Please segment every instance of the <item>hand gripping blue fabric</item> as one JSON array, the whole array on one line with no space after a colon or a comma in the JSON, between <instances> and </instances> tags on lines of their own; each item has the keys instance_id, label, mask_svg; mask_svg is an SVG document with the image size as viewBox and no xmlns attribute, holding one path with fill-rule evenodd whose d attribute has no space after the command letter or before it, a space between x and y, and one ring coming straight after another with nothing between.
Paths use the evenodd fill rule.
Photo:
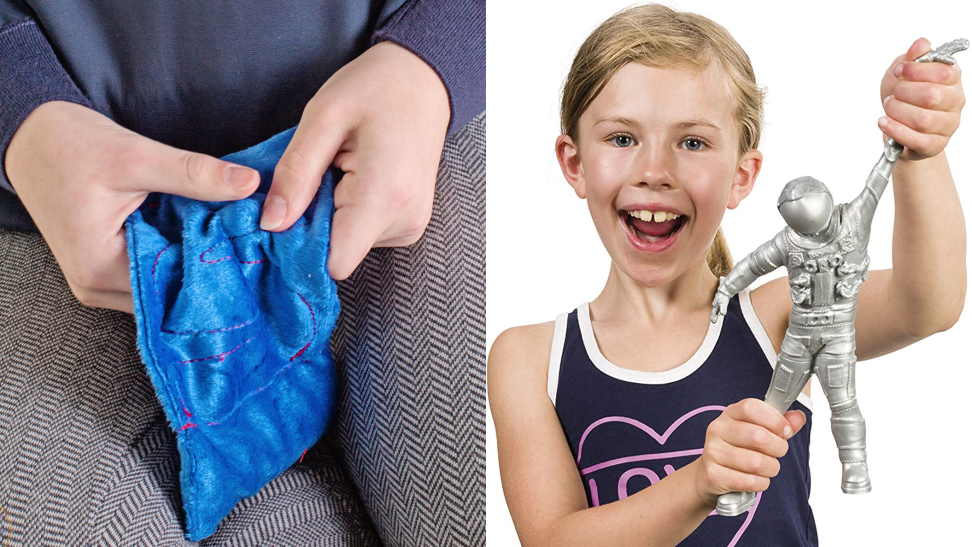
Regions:
<instances>
[{"instance_id":1,"label":"hand gripping blue fabric","mask_svg":"<svg viewBox=\"0 0 972 547\"><path fill-rule=\"evenodd\" d=\"M334 412L335 374L328 342L339 312L336 287L326 268L333 203L334 172L328 171L312 204L291 228L278 234L259 229L260 213L277 164L297 128L292 128L262 143L221 159L259 170L262 181L257 193L239 201L203 202L172 195L153 194L125 222L139 351L169 422L176 434L181 463L180 478L187 539L197 541L210 535L239 500L252 495L295 462L322 436Z\"/></svg>"}]
</instances>

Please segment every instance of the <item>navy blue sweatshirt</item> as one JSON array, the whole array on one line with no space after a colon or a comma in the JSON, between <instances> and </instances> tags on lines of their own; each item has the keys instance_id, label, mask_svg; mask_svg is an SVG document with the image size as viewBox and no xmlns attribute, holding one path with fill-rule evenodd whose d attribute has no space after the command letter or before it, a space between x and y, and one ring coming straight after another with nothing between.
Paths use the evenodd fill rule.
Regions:
<instances>
[{"instance_id":1,"label":"navy blue sweatshirt","mask_svg":"<svg viewBox=\"0 0 972 547\"><path fill-rule=\"evenodd\" d=\"M171 146L219 157L251 146L299 123L303 108L332 74L378 41L390 40L410 50L434 68L446 84L451 108L450 134L485 109L485 0L330 0L319 4L292 0L215 2L163 1L148 3L119 0L0 0L0 188L0 227L28 231L37 231L7 178L3 162L9 142L21 123L37 106L52 100L70 101L93 108L130 130Z\"/></svg>"}]
</instances>

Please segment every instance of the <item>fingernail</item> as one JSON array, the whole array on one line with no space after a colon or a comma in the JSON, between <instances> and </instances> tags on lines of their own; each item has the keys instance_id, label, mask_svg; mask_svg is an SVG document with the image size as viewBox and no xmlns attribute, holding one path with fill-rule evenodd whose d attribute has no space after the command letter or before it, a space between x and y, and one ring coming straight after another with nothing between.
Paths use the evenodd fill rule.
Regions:
<instances>
[{"instance_id":1,"label":"fingernail","mask_svg":"<svg viewBox=\"0 0 972 547\"><path fill-rule=\"evenodd\" d=\"M260 223L260 228L264 230L272 230L278 227L283 221L287 212L287 202L282 198L278 196L273 196L268 198L264 206Z\"/></svg>"},{"instance_id":2,"label":"fingernail","mask_svg":"<svg viewBox=\"0 0 972 547\"><path fill-rule=\"evenodd\" d=\"M784 435L786 439L788 439L792 437L793 433L791 426L787 425L786 424L784 431Z\"/></svg>"},{"instance_id":3,"label":"fingernail","mask_svg":"<svg viewBox=\"0 0 972 547\"><path fill-rule=\"evenodd\" d=\"M891 99L892 97L893 96L889 94L883 101L883 105L886 106Z\"/></svg>"},{"instance_id":4,"label":"fingernail","mask_svg":"<svg viewBox=\"0 0 972 547\"><path fill-rule=\"evenodd\" d=\"M224 170L224 181L230 186L235 189L242 189L249 185L252 178L252 170L244 167L231 165Z\"/></svg>"},{"instance_id":5,"label":"fingernail","mask_svg":"<svg viewBox=\"0 0 972 547\"><path fill-rule=\"evenodd\" d=\"M889 123L889 121L887 117L882 116L879 120L879 127L883 129L887 127Z\"/></svg>"},{"instance_id":6,"label":"fingernail","mask_svg":"<svg viewBox=\"0 0 972 547\"><path fill-rule=\"evenodd\" d=\"M894 67L893 72L893 73L895 77L899 77L902 75L903 71L903 63L899 63Z\"/></svg>"}]
</instances>

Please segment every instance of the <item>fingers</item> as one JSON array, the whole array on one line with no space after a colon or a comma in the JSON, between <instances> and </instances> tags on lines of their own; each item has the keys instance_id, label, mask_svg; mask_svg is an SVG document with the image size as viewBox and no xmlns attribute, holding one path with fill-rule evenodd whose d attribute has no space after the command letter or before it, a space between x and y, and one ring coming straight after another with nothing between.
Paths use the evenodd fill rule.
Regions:
<instances>
[{"instance_id":1,"label":"fingers","mask_svg":"<svg viewBox=\"0 0 972 547\"><path fill-rule=\"evenodd\" d=\"M315 196L325 172L335 158L347 135L342 123L343 117L331 115L312 100L307 106L290 143L275 168L272 184L265 202L260 224L261 229L278 232L288 229L305 211Z\"/></svg>"},{"instance_id":2,"label":"fingers","mask_svg":"<svg viewBox=\"0 0 972 547\"><path fill-rule=\"evenodd\" d=\"M335 211L332 222L331 243L327 264L330 276L336 280L347 279L391 223L391 216L386 208L363 192L359 192L358 181L354 174L349 173L344 176L335 191Z\"/></svg>"},{"instance_id":3,"label":"fingers","mask_svg":"<svg viewBox=\"0 0 972 547\"><path fill-rule=\"evenodd\" d=\"M121 186L125 189L146 192L161 192L203 201L226 201L240 199L249 195L258 188L260 180L259 173L251 168L236 165L208 155L178 149L134 134L131 142L120 148L118 160L123 166Z\"/></svg>"},{"instance_id":4,"label":"fingers","mask_svg":"<svg viewBox=\"0 0 972 547\"><path fill-rule=\"evenodd\" d=\"M931 135L918 132L899 122L884 116L879 119L878 124L883 133L915 153L919 157L929 157L935 155L943 150L949 138L938 135Z\"/></svg>"},{"instance_id":5,"label":"fingers","mask_svg":"<svg viewBox=\"0 0 972 547\"><path fill-rule=\"evenodd\" d=\"M954 86L947 86L936 84L930 84L926 82L899 81L894 87L893 96L898 100L909 104L927 109L939 111L951 111L959 109L964 105L964 93Z\"/></svg>"},{"instance_id":6,"label":"fingers","mask_svg":"<svg viewBox=\"0 0 972 547\"><path fill-rule=\"evenodd\" d=\"M734 420L746 422L762 427L779 437L788 438L792 435L792 431L788 430L789 424L782 415L766 402L756 399L750 398L731 405L726 409L725 413Z\"/></svg>"},{"instance_id":7,"label":"fingers","mask_svg":"<svg viewBox=\"0 0 972 547\"><path fill-rule=\"evenodd\" d=\"M932 49L929 41L924 38L918 38L909 48L904 57L905 61L913 61L922 55L923 55Z\"/></svg>"},{"instance_id":8,"label":"fingers","mask_svg":"<svg viewBox=\"0 0 972 547\"><path fill-rule=\"evenodd\" d=\"M133 314L133 305L129 273L129 263L126 241L123 228L116 235L112 236L106 244L100 246L104 252L102 256L78 255L65 256L60 251L55 256L76 299L82 304L89 307L111 309Z\"/></svg>"},{"instance_id":9,"label":"fingers","mask_svg":"<svg viewBox=\"0 0 972 547\"><path fill-rule=\"evenodd\" d=\"M708 470L711 482L720 486L716 487L716 495L735 491L748 492L761 492L767 490L770 485L770 477L761 476L757 474L753 474L745 473L729 467L718 465L712 465Z\"/></svg>"},{"instance_id":10,"label":"fingers","mask_svg":"<svg viewBox=\"0 0 972 547\"><path fill-rule=\"evenodd\" d=\"M771 456L761 452L727 444L714 444L709 447L710 452L709 456L712 462L739 473L758 476L769 479L774 477L779 473L780 465L777 457Z\"/></svg>"},{"instance_id":11,"label":"fingers","mask_svg":"<svg viewBox=\"0 0 972 547\"><path fill-rule=\"evenodd\" d=\"M896 99L892 94L885 99L884 108L887 116L898 122L903 124L919 133L949 137L955 132L960 122L960 114L953 112L945 112L924 108Z\"/></svg>"},{"instance_id":12,"label":"fingers","mask_svg":"<svg viewBox=\"0 0 972 547\"><path fill-rule=\"evenodd\" d=\"M783 457L788 449L788 442L782 437L761 426L746 422L736 421L735 423L727 424L716 431L721 440L734 447L760 453L773 458ZM780 415L781 420L784 418Z\"/></svg>"},{"instance_id":13,"label":"fingers","mask_svg":"<svg viewBox=\"0 0 972 547\"><path fill-rule=\"evenodd\" d=\"M950 65L943 63L935 62L931 63L925 62L903 62L896 65L893 70L894 76L902 80L917 82L925 82L946 85L953 85L961 82L961 70L959 65Z\"/></svg>"}]
</instances>

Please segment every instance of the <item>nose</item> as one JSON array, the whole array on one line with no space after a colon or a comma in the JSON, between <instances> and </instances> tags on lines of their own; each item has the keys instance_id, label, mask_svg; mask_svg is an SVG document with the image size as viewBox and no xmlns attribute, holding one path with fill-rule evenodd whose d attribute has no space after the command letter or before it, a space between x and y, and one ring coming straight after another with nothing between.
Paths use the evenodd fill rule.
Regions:
<instances>
[{"instance_id":1,"label":"nose","mask_svg":"<svg viewBox=\"0 0 972 547\"><path fill-rule=\"evenodd\" d=\"M653 189L673 188L676 184L673 169L674 161L672 150L660 143L643 145L639 159L639 184L646 185Z\"/></svg>"}]
</instances>

